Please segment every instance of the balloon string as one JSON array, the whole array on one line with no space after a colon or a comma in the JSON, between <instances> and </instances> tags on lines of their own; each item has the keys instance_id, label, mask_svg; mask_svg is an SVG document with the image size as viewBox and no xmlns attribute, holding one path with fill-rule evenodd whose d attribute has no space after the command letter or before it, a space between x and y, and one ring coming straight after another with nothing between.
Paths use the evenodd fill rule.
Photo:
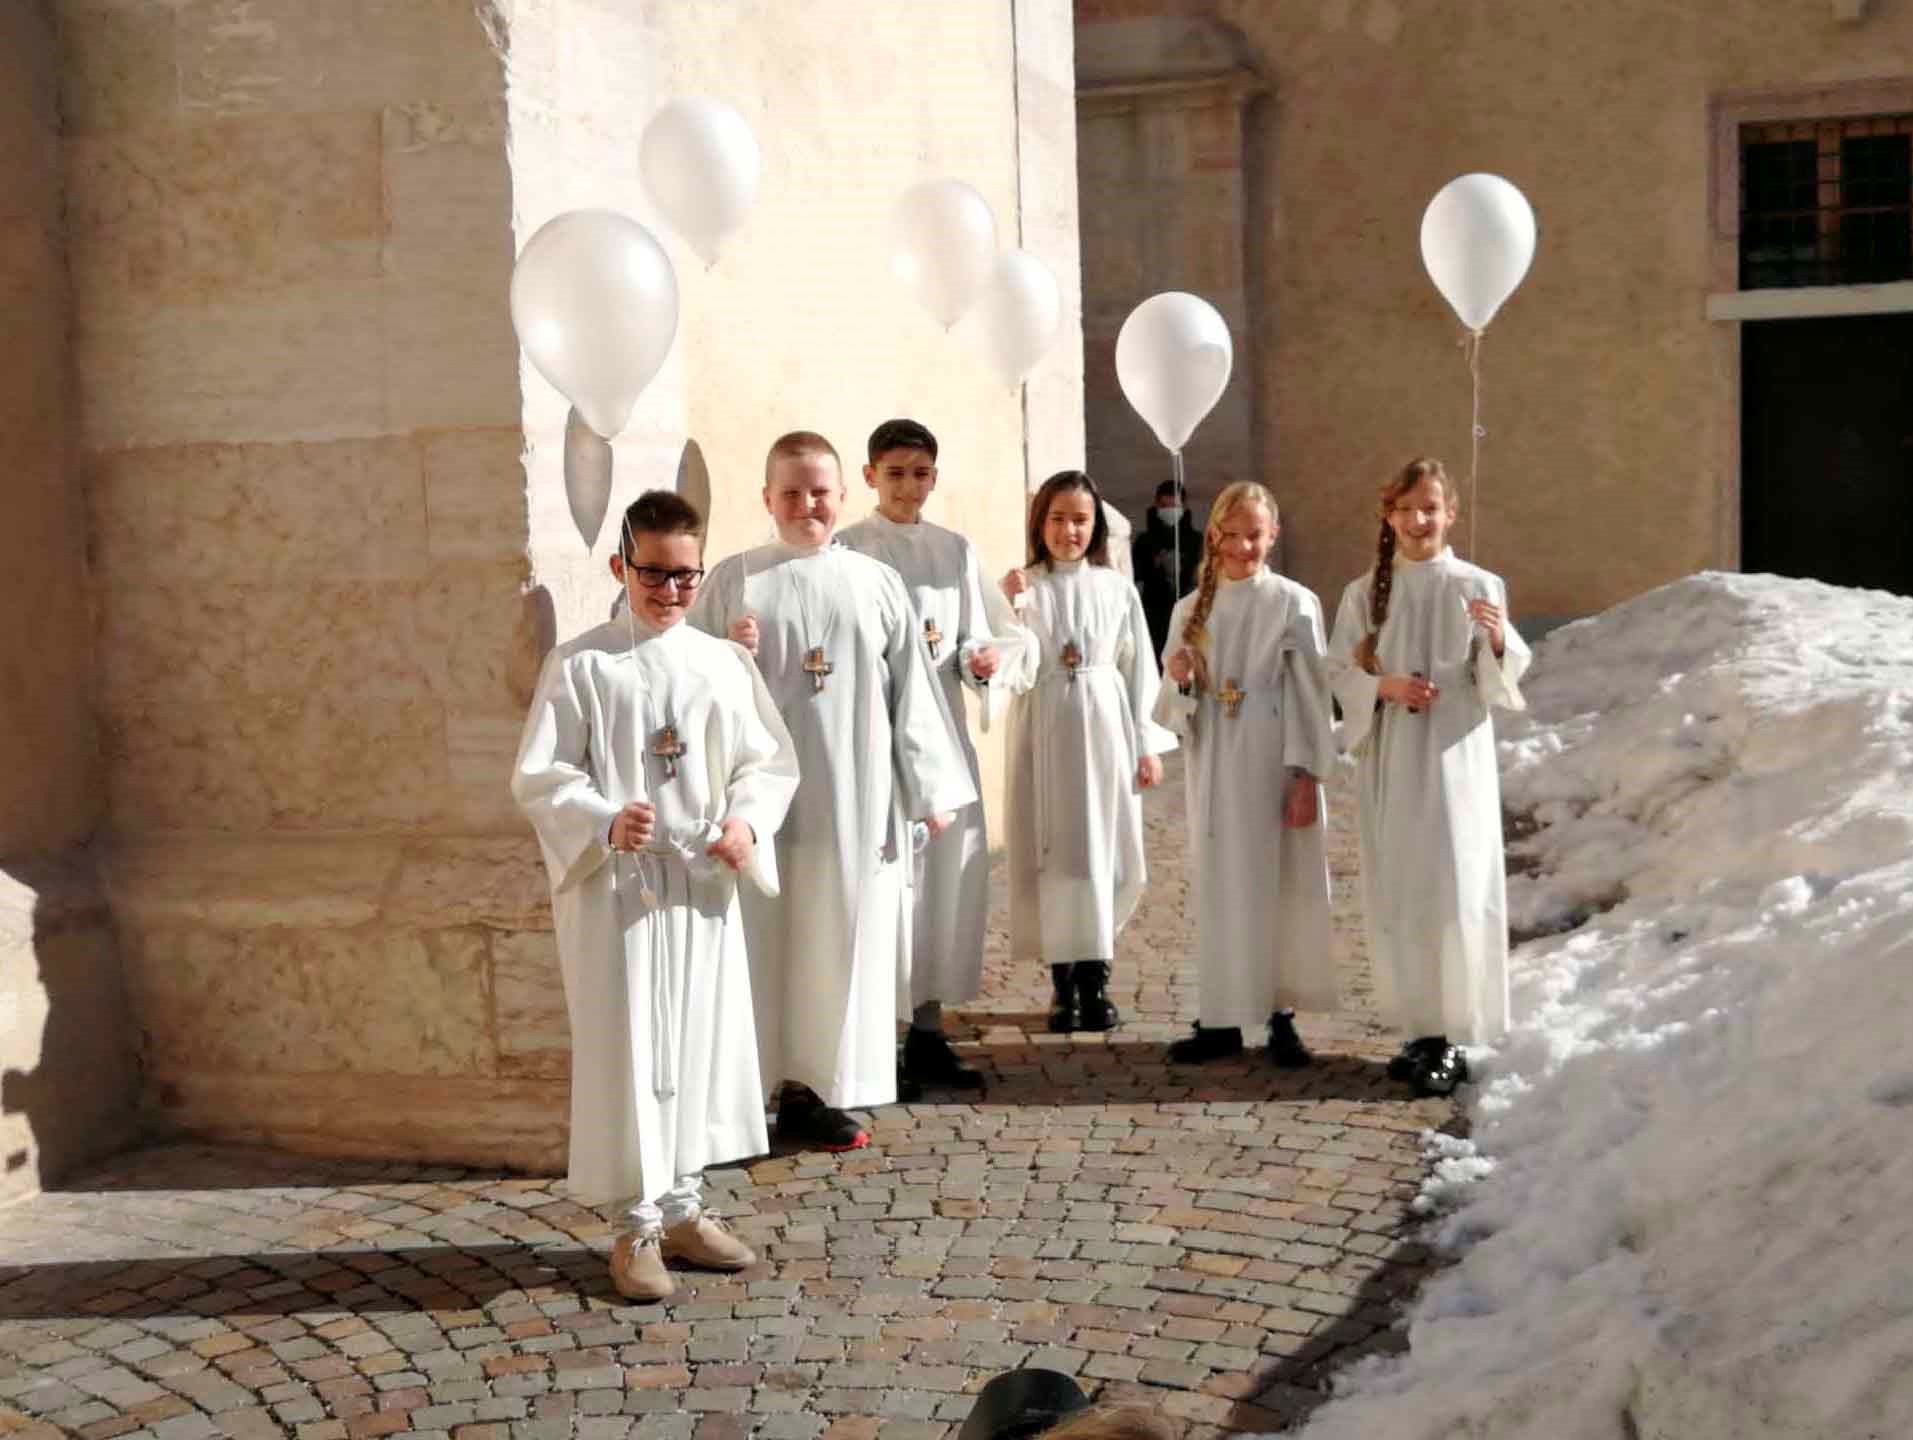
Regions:
<instances>
[{"instance_id":1,"label":"balloon string","mask_svg":"<svg viewBox=\"0 0 1913 1440\"><path fill-rule=\"evenodd\" d=\"M1471 331L1465 343L1471 378L1472 406L1470 437L1471 447L1468 506L1469 514L1469 559L1480 564L1477 510L1478 481L1480 442L1485 432L1480 422L1481 398L1480 352L1482 331Z\"/></svg>"},{"instance_id":2,"label":"balloon string","mask_svg":"<svg viewBox=\"0 0 1913 1440\"><path fill-rule=\"evenodd\" d=\"M1182 578L1180 560L1180 537L1183 517L1178 516L1176 524L1172 528L1174 551L1174 573L1172 585L1175 600L1180 600L1182 593ZM1172 452L1172 473L1176 504L1185 507L1187 502L1184 486L1183 456L1179 449Z\"/></svg>"}]
</instances>

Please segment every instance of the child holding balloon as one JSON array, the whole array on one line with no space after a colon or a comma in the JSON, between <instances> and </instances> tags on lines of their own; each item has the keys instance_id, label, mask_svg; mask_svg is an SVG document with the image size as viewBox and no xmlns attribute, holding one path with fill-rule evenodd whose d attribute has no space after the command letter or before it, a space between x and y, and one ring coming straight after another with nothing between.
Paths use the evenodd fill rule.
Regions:
<instances>
[{"instance_id":1,"label":"child holding balloon","mask_svg":"<svg viewBox=\"0 0 1913 1440\"><path fill-rule=\"evenodd\" d=\"M1330 670L1343 717L1342 747L1358 762L1365 924L1380 1008L1413 1037L1389 1068L1424 1094L1449 1094L1469 1073L1456 1042L1485 1044L1506 1028L1508 1018L1506 899L1500 796L1491 707L1526 708L1518 685L1531 653L1508 619L1502 579L1454 556L1446 540L1458 512L1452 482L1439 461L1412 460L1381 490L1376 564L1343 591L1330 648Z\"/></svg>"},{"instance_id":2,"label":"child holding balloon","mask_svg":"<svg viewBox=\"0 0 1913 1440\"><path fill-rule=\"evenodd\" d=\"M1241 1053L1244 1027L1268 1027L1267 1059L1283 1069L1307 1066L1311 1058L1295 1029L1292 1006L1331 1009L1339 1002L1330 939L1330 899L1320 781L1335 759L1320 605L1313 593L1265 566L1280 527L1275 497L1260 484L1242 482L1227 486L1210 509L1197 588L1177 604L1168 624L1167 677L1155 718L1180 737L1186 750L1192 911L1197 919L1199 1006L1195 1034L1169 1047L1171 1063L1200 1063Z\"/></svg>"},{"instance_id":3,"label":"child holding balloon","mask_svg":"<svg viewBox=\"0 0 1913 1440\"><path fill-rule=\"evenodd\" d=\"M1010 714L1008 814L1012 954L1050 962L1054 993L1048 1028L1056 1032L1110 1030L1120 1018L1107 993L1116 936L1131 916L1146 878L1140 792L1161 782L1161 753L1175 748L1175 738L1151 719L1159 682L1139 593L1109 567L1108 528L1098 490L1087 473L1071 470L1049 476L1031 502L1028 530L1028 566L1006 574L1001 586L1035 640L997 673L1015 697Z\"/></svg>"}]
</instances>

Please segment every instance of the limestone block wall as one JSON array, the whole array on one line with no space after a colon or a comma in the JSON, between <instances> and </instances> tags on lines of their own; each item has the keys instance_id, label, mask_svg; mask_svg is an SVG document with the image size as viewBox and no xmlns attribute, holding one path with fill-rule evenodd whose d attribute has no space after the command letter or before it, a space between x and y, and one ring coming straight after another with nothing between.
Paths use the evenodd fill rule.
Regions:
<instances>
[{"instance_id":1,"label":"limestone block wall","mask_svg":"<svg viewBox=\"0 0 1913 1440\"><path fill-rule=\"evenodd\" d=\"M1517 614L1585 614L1699 567L1737 565L1738 327L1705 318L1705 296L1720 287L1710 215L1712 104L1743 92L1844 85L1913 74L1913 9L1895 0L1843 7L1828 0L1742 0L1726 7L1627 0L1596 6L1481 3L1477 0L1330 0L1278 6L1256 0L1077 0L1084 32L1153 16L1214 19L1233 27L1270 94L1248 117L1249 306L1259 360L1255 413L1255 455L1283 502L1290 569L1329 600L1373 558L1373 490L1406 457L1430 451L1467 470L1469 391L1456 321L1425 278L1417 249L1421 210L1441 184L1467 170L1497 171L1521 186L1539 214L1541 244L1528 280L1490 329L1485 347L1479 559L1509 577ZM1105 402L1092 394L1092 432Z\"/></svg>"},{"instance_id":2,"label":"limestone block wall","mask_svg":"<svg viewBox=\"0 0 1913 1440\"><path fill-rule=\"evenodd\" d=\"M119 962L90 841L100 817L103 788L94 705L90 611L85 581L85 522L73 441L74 412L56 88L57 52L51 14L37 2L0 7L0 237L0 313L7 317L10 356L0 370L0 450L7 458L3 525L0 529L0 1202L57 1180L63 1171L122 1140L130 1129L136 1080L132 1038Z\"/></svg>"},{"instance_id":3,"label":"limestone block wall","mask_svg":"<svg viewBox=\"0 0 1913 1440\"><path fill-rule=\"evenodd\" d=\"M550 1167L563 1157L567 1032L542 868L506 788L525 701L546 647L607 613L612 525L589 550L573 530L561 489L563 402L520 361L506 306L512 256L539 223L573 205L608 205L653 221L637 181L638 134L651 109L673 94L715 92L746 111L764 147L765 191L749 228L710 272L670 239L683 294L678 346L616 448L617 506L675 478L689 440L702 449L715 491L713 557L762 537L761 453L781 429L821 428L855 465L868 429L894 413L917 413L945 439L945 481L932 514L974 536L993 574L1018 558L1026 466L1081 463L1080 357L1074 321L1024 407L965 343L920 316L883 270L889 203L912 180L956 173L979 186L1014 244L1020 164L1041 178L1024 233L1076 294L1072 153L1069 7L1060 0L907 8L866 0L700 5L630 0L184 0L57 0L81 460L88 498L110 846L106 875L145 1051L147 1109L157 1125L316 1149ZM898 81L898 55L936 56ZM852 514L869 505L853 468Z\"/></svg>"},{"instance_id":4,"label":"limestone block wall","mask_svg":"<svg viewBox=\"0 0 1913 1440\"><path fill-rule=\"evenodd\" d=\"M497 957L544 914L530 852L504 788L521 708L506 679L536 636L526 618L526 510L516 353L504 302L513 250L501 62L472 0L253 0L154 5L132 0L59 0L61 111L82 452L89 508L111 843L106 874L145 1047L148 1107L159 1124L238 1137L366 1151L548 1160L563 1089L523 1049L552 1037L500 1032L515 992L497 982Z\"/></svg>"}]
</instances>

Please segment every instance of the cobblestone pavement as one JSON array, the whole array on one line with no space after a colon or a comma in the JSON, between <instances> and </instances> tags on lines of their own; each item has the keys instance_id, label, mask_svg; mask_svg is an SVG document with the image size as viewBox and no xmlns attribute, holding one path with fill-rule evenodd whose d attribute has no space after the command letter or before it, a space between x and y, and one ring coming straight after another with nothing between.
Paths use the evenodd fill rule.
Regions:
<instances>
[{"instance_id":1,"label":"cobblestone pavement","mask_svg":"<svg viewBox=\"0 0 1913 1440\"><path fill-rule=\"evenodd\" d=\"M1410 1234L1407 1205L1423 1173L1417 1132L1451 1118L1445 1103L1408 1100L1381 1070L1390 1039L1367 1017L1348 796L1332 803L1343 1014L1301 1016L1302 1033L1324 1058L1299 1075L1247 1059L1193 1070L1167 1067L1163 1047L1193 1019L1194 971L1184 960L1181 784L1178 770L1150 806L1152 885L1118 958L1113 991L1130 1022L1113 1036L1052 1037L1042 1030L1047 977L1011 969L994 930L983 1003L949 1019L963 1049L992 1079L983 1104L930 1102L876 1112L872 1147L844 1157L792 1153L712 1173L706 1196L759 1251L757 1267L729 1278L682 1272L678 1297L657 1306L627 1306L610 1290L602 1260L615 1232L605 1216L572 1204L555 1181L177 1144L125 1155L0 1214L0 1436L250 1437L694 1437L698 1440L930 1440L952 1433L984 1380L1026 1361L1071 1372L1108 1398L1145 1398L1201 1435L1290 1425L1320 1401L1328 1374L1395 1339L1390 1318L1430 1264Z\"/></svg>"}]
</instances>

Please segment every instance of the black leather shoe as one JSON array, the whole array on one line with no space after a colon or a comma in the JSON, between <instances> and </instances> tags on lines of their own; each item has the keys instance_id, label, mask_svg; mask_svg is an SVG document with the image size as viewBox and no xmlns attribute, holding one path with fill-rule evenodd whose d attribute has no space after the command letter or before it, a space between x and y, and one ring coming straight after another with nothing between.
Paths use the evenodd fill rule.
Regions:
<instances>
[{"instance_id":1,"label":"black leather shoe","mask_svg":"<svg viewBox=\"0 0 1913 1440\"><path fill-rule=\"evenodd\" d=\"M1076 1029L1100 1033L1115 1028L1120 1022L1120 1014L1115 1005L1106 998L1106 988L1111 968L1108 962L1094 960L1076 961L1073 978L1076 995Z\"/></svg>"},{"instance_id":2,"label":"black leather shoe","mask_svg":"<svg viewBox=\"0 0 1913 1440\"><path fill-rule=\"evenodd\" d=\"M984 1084L984 1077L978 1070L963 1066L942 1033L913 1027L907 1031L903 1047L903 1076L917 1084L978 1091Z\"/></svg>"},{"instance_id":3,"label":"black leather shoe","mask_svg":"<svg viewBox=\"0 0 1913 1440\"><path fill-rule=\"evenodd\" d=\"M863 1147L869 1143L868 1131L847 1112L825 1104L815 1094L805 1091L787 1090L780 1101L774 1136L779 1143L834 1152L840 1152Z\"/></svg>"},{"instance_id":4,"label":"black leather shoe","mask_svg":"<svg viewBox=\"0 0 1913 1440\"><path fill-rule=\"evenodd\" d=\"M1244 1048L1240 1027L1206 1027L1198 1023L1192 1036L1172 1043L1166 1057L1171 1064L1197 1064L1239 1055Z\"/></svg>"},{"instance_id":5,"label":"black leather shoe","mask_svg":"<svg viewBox=\"0 0 1913 1440\"><path fill-rule=\"evenodd\" d=\"M1450 1096L1459 1084L1469 1079L1469 1067L1465 1056L1459 1047L1445 1044L1441 1049L1424 1052L1411 1080L1420 1095L1434 1097Z\"/></svg>"},{"instance_id":6,"label":"black leather shoe","mask_svg":"<svg viewBox=\"0 0 1913 1440\"><path fill-rule=\"evenodd\" d=\"M1412 1081L1424 1055L1428 1053L1438 1053L1446 1048L1448 1043L1444 1034L1420 1037L1407 1042L1388 1063L1387 1072L1391 1078L1400 1081Z\"/></svg>"},{"instance_id":7,"label":"black leather shoe","mask_svg":"<svg viewBox=\"0 0 1913 1440\"><path fill-rule=\"evenodd\" d=\"M1287 1069L1307 1068L1314 1058L1301 1039L1296 1029L1292 1010L1282 1010L1272 1014L1268 1027L1268 1058L1275 1067Z\"/></svg>"},{"instance_id":8,"label":"black leather shoe","mask_svg":"<svg viewBox=\"0 0 1913 1440\"><path fill-rule=\"evenodd\" d=\"M1051 964L1053 984L1052 1006L1048 1019L1048 1030L1053 1033L1071 1033L1077 1028L1076 1003L1072 964Z\"/></svg>"}]
</instances>

